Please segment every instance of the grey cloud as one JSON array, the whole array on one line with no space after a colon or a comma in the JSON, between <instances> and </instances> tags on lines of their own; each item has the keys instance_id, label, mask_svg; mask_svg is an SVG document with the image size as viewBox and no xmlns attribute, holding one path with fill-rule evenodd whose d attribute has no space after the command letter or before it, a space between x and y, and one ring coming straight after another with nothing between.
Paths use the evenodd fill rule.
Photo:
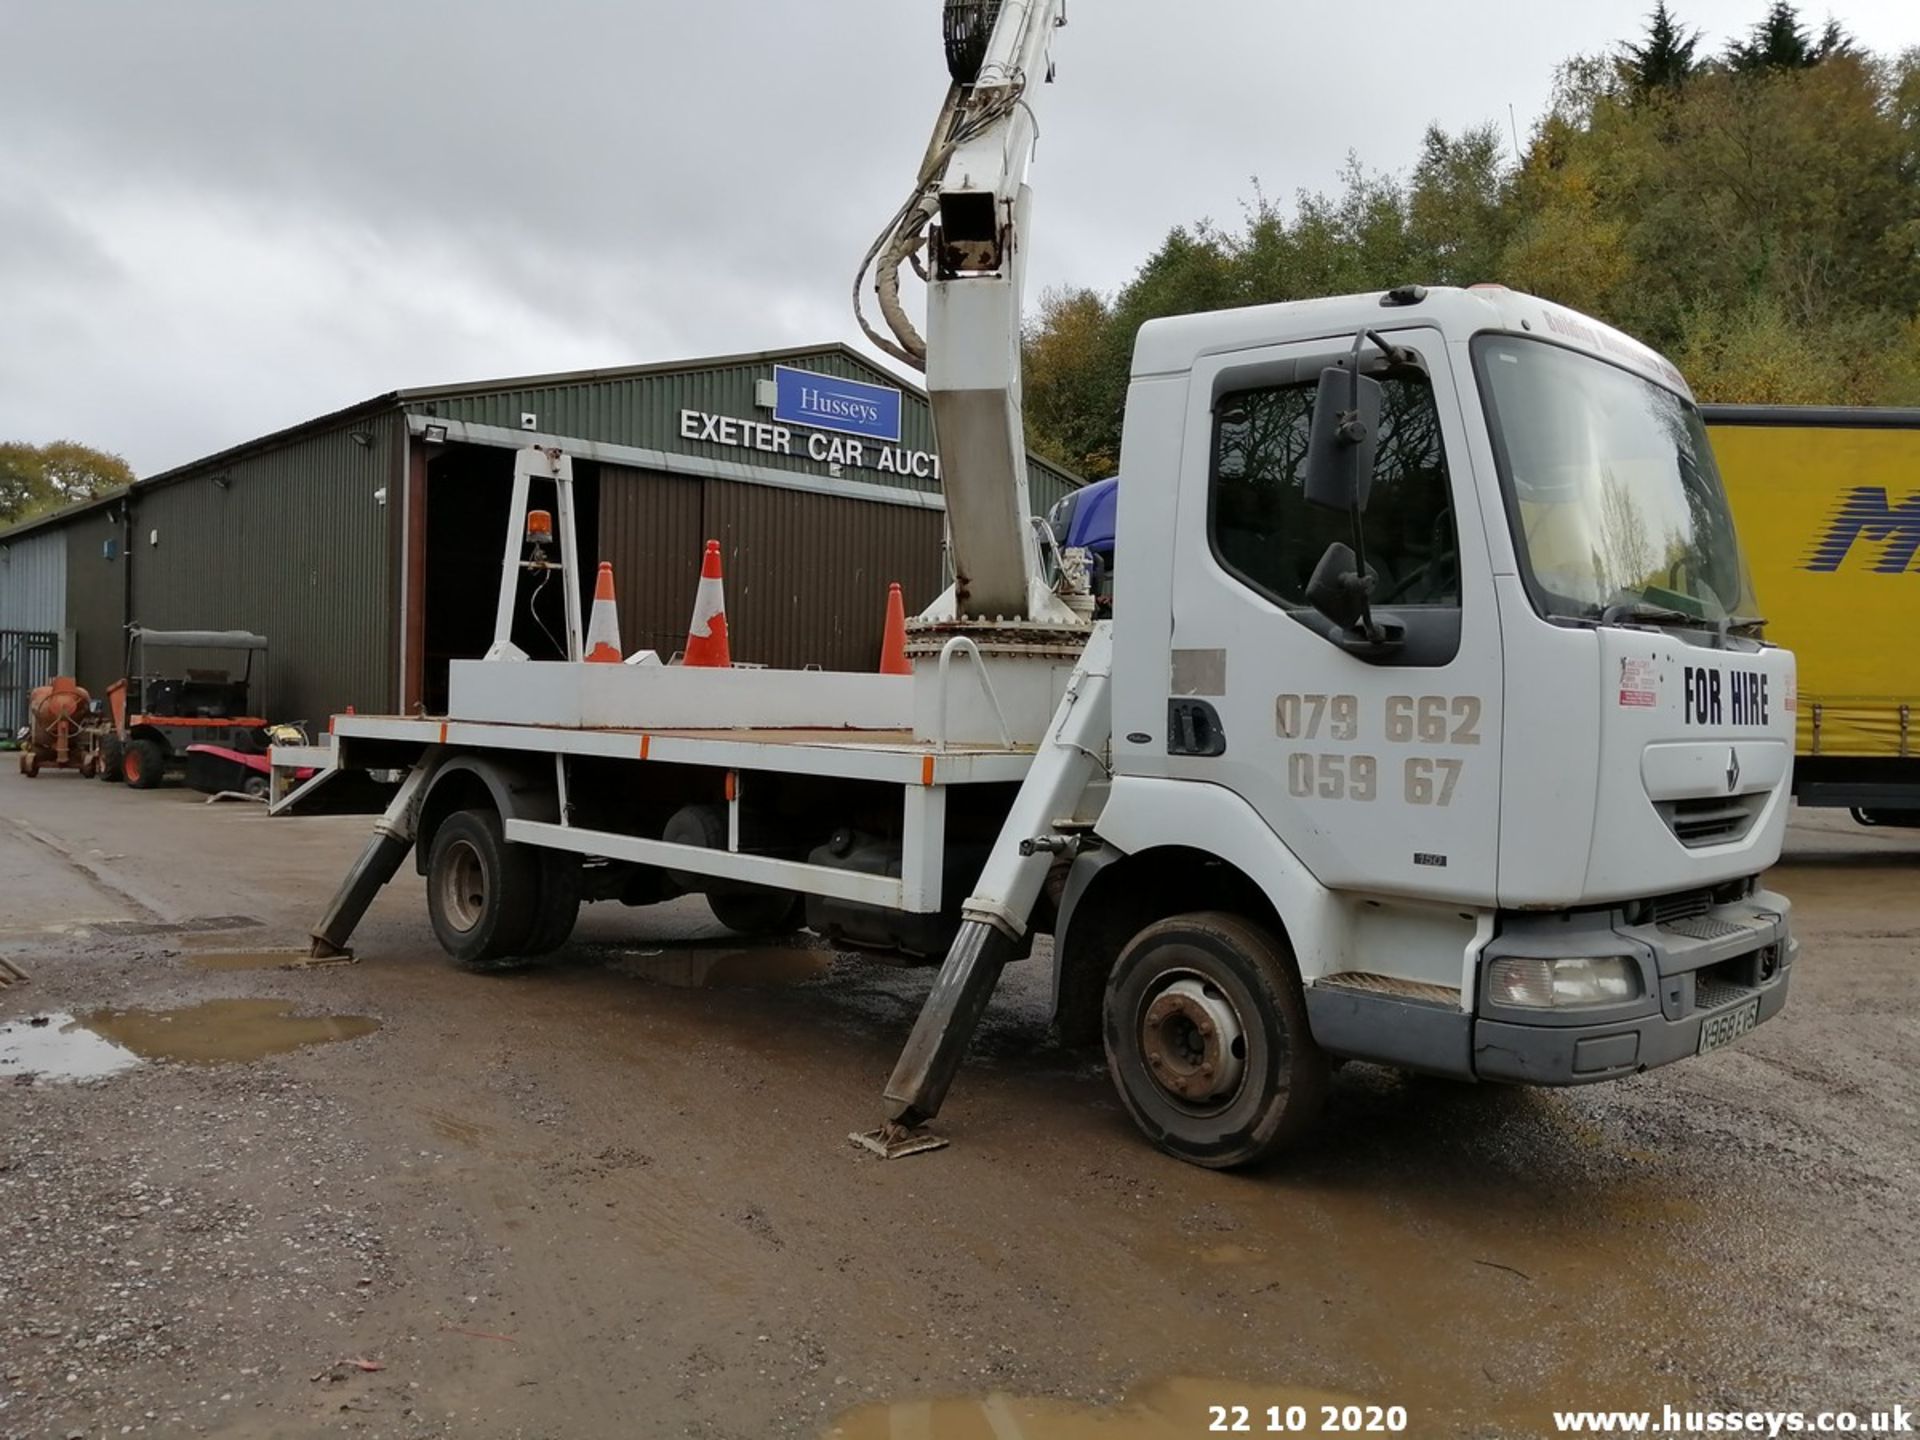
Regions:
<instances>
[{"instance_id":1,"label":"grey cloud","mask_svg":"<svg viewBox=\"0 0 1920 1440\"><path fill-rule=\"evenodd\" d=\"M581 0L332 0L321 6L234 0L80 0L8 7L9 77L0 94L0 438L69 434L120 449L146 471L393 386L850 336L846 294L855 260L909 182L944 87L937 0L637 0L629 5ZM1056 48L1060 84L1034 98L1041 126L1030 284L1118 285L1170 225L1208 214L1230 221L1256 175L1270 197L1331 184L1348 149L1386 169L1408 164L1423 127L1538 114L1558 60L1636 32L1646 1L1382 0L1361 10L1246 0L1074 0ZM1881 49L1920 42L1920 19L1900 0L1855 0L1842 19ZM1762 0L1682 0L1681 14L1719 39L1763 10Z\"/></svg>"}]
</instances>

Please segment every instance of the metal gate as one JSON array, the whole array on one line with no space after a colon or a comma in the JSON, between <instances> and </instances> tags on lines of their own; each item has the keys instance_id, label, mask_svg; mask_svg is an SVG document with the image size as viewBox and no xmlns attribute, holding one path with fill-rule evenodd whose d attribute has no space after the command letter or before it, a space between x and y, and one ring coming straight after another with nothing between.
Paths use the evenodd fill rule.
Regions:
<instances>
[{"instance_id":1,"label":"metal gate","mask_svg":"<svg viewBox=\"0 0 1920 1440\"><path fill-rule=\"evenodd\" d=\"M0 737L11 738L28 723L28 699L34 689L49 682L54 676L58 657L58 636L51 632L0 630Z\"/></svg>"}]
</instances>

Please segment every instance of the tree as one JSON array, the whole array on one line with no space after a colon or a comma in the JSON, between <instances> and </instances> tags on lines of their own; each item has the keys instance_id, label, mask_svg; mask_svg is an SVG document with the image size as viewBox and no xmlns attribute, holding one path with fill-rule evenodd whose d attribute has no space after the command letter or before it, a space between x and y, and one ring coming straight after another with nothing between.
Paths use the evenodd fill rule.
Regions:
<instances>
[{"instance_id":1,"label":"tree","mask_svg":"<svg viewBox=\"0 0 1920 1440\"><path fill-rule=\"evenodd\" d=\"M1659 90L1677 90L1696 70L1695 51L1700 38L1700 31L1686 32L1674 19L1664 0L1659 0L1649 19L1646 39L1637 45L1629 41L1616 61L1617 73L1636 97L1644 98Z\"/></svg>"},{"instance_id":2,"label":"tree","mask_svg":"<svg viewBox=\"0 0 1920 1440\"><path fill-rule=\"evenodd\" d=\"M1733 42L1728 49L1728 62L1734 70L1749 73L1764 70L1785 70L1810 68L1822 58L1799 18L1797 7L1789 0L1774 0L1765 18L1753 27L1747 40ZM1829 32L1837 31L1837 26L1829 25Z\"/></svg>"},{"instance_id":3,"label":"tree","mask_svg":"<svg viewBox=\"0 0 1920 1440\"><path fill-rule=\"evenodd\" d=\"M1516 166L1508 163L1496 127L1427 131L1408 174L1379 173L1350 156L1332 192L1301 192L1289 208L1255 192L1239 226L1177 226L1115 295L1068 291L1047 297L1026 338L1029 428L1035 448L1093 476L1116 466L1131 351L1139 325L1158 316L1388 288L1405 280L1454 285L1497 279L1594 315L1675 356L1704 400L1920 405L1920 49L1892 58L1866 53L1833 21L1812 41L1793 3L1775 3L1725 62L1695 59L1698 39L1658 3L1643 40L1606 55L1572 57L1558 71L1553 102Z\"/></svg>"},{"instance_id":4,"label":"tree","mask_svg":"<svg viewBox=\"0 0 1920 1440\"><path fill-rule=\"evenodd\" d=\"M62 439L39 447L25 442L0 442L0 524L9 524L133 483L134 473L121 456Z\"/></svg>"}]
</instances>

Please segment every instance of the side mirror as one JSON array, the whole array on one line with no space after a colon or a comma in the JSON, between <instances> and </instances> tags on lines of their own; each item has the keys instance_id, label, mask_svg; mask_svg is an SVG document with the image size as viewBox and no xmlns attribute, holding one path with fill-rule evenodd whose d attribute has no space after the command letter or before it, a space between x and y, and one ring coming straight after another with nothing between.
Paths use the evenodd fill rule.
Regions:
<instances>
[{"instance_id":1,"label":"side mirror","mask_svg":"<svg viewBox=\"0 0 1920 1440\"><path fill-rule=\"evenodd\" d=\"M1306 597L1313 608L1343 631L1353 630L1368 613L1368 592L1371 581L1359 573L1354 550L1344 542L1331 543L1316 565L1306 587Z\"/></svg>"},{"instance_id":2,"label":"side mirror","mask_svg":"<svg viewBox=\"0 0 1920 1440\"><path fill-rule=\"evenodd\" d=\"M1343 367L1324 368L1317 388L1304 479L1304 498L1312 505L1356 515L1364 512L1370 491L1383 404L1383 389L1378 381Z\"/></svg>"}]
</instances>

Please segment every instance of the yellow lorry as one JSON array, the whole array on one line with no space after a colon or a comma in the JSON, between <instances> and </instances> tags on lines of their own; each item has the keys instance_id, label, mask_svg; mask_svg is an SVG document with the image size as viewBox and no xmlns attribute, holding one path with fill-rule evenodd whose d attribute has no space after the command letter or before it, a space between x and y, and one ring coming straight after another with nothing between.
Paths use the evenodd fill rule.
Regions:
<instances>
[{"instance_id":1,"label":"yellow lorry","mask_svg":"<svg viewBox=\"0 0 1920 1440\"><path fill-rule=\"evenodd\" d=\"M1767 638L1796 653L1798 726L1794 792L1800 804L1848 807L1862 824L1920 825L1920 410L1758 406L1705 406L1703 411L1746 555Z\"/></svg>"}]
</instances>

